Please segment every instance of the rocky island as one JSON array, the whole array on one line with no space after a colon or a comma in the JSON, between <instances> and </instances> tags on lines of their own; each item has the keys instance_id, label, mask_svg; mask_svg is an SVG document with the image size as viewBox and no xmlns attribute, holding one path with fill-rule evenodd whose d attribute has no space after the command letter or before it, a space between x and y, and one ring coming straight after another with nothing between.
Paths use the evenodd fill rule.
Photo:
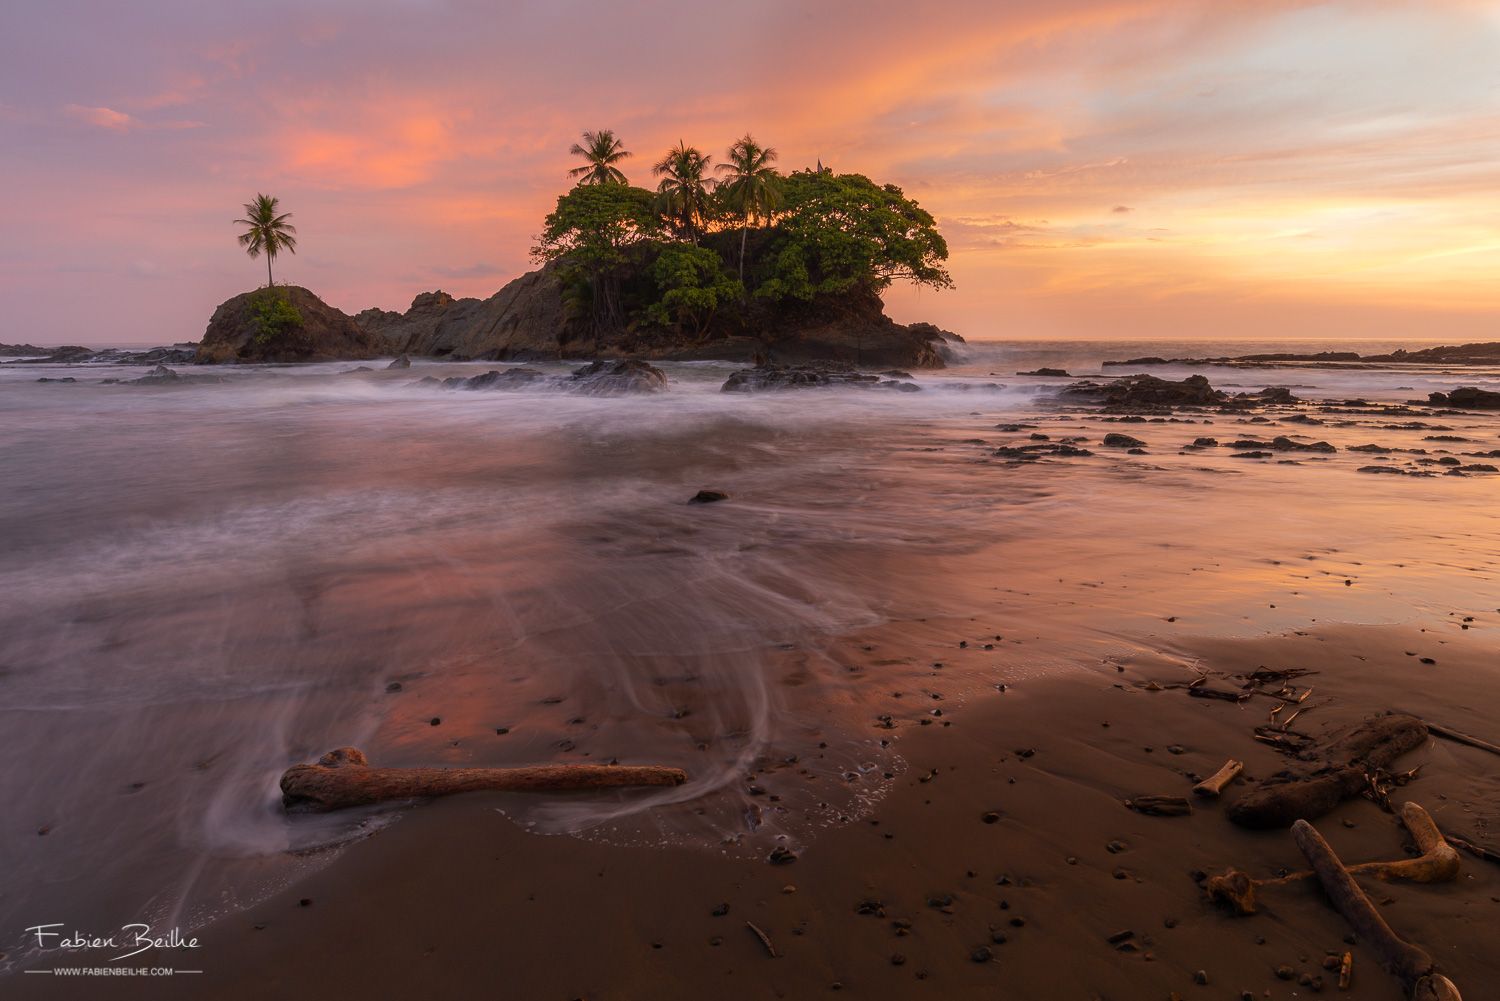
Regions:
<instances>
[{"instance_id":1,"label":"rocky island","mask_svg":"<svg viewBox=\"0 0 1500 1001\"><path fill-rule=\"evenodd\" d=\"M774 154L747 136L731 147L731 170L718 185L701 176L707 160L690 147L671 150L656 172L667 177L655 193L606 174L581 182L559 198L531 255L540 267L518 277L486 299L458 298L440 290L420 293L404 313L371 308L349 317L301 286L273 286L237 296L216 308L195 360L206 363L366 359L385 354L460 360L549 360L617 358L843 363L860 367L938 368L958 336L927 323L901 324L886 316L880 293L898 279L938 290L953 285L944 265L949 252L932 216L895 186L819 167L782 176L768 170Z\"/></svg>"}]
</instances>

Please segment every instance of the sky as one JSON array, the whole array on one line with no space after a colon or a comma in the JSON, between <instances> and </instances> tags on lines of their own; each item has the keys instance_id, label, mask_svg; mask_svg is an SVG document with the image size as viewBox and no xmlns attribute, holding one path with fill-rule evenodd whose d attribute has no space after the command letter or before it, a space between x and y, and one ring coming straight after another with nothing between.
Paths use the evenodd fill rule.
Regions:
<instances>
[{"instance_id":1,"label":"sky","mask_svg":"<svg viewBox=\"0 0 1500 1001\"><path fill-rule=\"evenodd\" d=\"M264 265L239 249L231 222L258 191L277 195L299 229L299 253L277 259L277 280L305 285L342 310L403 309L422 290L486 297L526 269L541 219L568 185L569 147L584 129L612 128L636 155L624 165L633 182L650 186L650 164L679 138L717 155L745 131L777 149L787 171L816 163L899 185L934 214L950 245L953 291L892 287L885 298L897 320L927 319L973 338L1500 339L1500 1L1344 2L1090 0L633 2L430 0L7 0L0 8L0 179L0 342L112 344L197 340L217 303L264 280Z\"/></svg>"}]
</instances>

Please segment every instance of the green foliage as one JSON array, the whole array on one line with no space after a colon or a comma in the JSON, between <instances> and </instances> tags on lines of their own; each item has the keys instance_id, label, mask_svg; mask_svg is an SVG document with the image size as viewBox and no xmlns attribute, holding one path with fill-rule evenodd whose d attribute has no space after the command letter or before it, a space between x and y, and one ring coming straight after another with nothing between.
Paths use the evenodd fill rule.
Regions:
<instances>
[{"instance_id":1,"label":"green foliage","mask_svg":"<svg viewBox=\"0 0 1500 1001\"><path fill-rule=\"evenodd\" d=\"M253 339L256 345L263 345L293 330L300 328L303 322L302 316L284 290L269 287L254 292L249 304L251 316L258 330Z\"/></svg>"},{"instance_id":2,"label":"green foliage","mask_svg":"<svg viewBox=\"0 0 1500 1001\"><path fill-rule=\"evenodd\" d=\"M660 235L662 223L654 208L654 194L643 189L623 184L579 185L558 198L556 209L545 218L544 229L532 251L533 258L541 262L559 261L592 273L624 263L630 247Z\"/></svg>"},{"instance_id":3,"label":"green foliage","mask_svg":"<svg viewBox=\"0 0 1500 1001\"><path fill-rule=\"evenodd\" d=\"M775 223L769 271L755 295L775 301L784 298L811 299L818 295L840 293L862 286L879 292L898 278L939 289L952 287L952 279L943 265L949 250L932 217L894 185L877 185L863 175L804 170L789 175L781 183L783 202Z\"/></svg>"},{"instance_id":4,"label":"green foliage","mask_svg":"<svg viewBox=\"0 0 1500 1001\"><path fill-rule=\"evenodd\" d=\"M650 270L662 297L645 310L647 319L663 326L674 324L688 327L701 336L719 307L742 299L744 290L741 282L725 272L719 253L697 246L667 245L660 253Z\"/></svg>"},{"instance_id":5,"label":"green foliage","mask_svg":"<svg viewBox=\"0 0 1500 1001\"><path fill-rule=\"evenodd\" d=\"M650 191L624 184L579 185L561 196L554 211L545 218L544 229L531 253L536 261L562 264L562 280L567 284L585 282L590 286L587 298L596 335L601 327L622 326L626 315L621 293L621 273L638 247L662 234L663 225ZM584 301L575 294L575 304Z\"/></svg>"},{"instance_id":6,"label":"green foliage","mask_svg":"<svg viewBox=\"0 0 1500 1001\"><path fill-rule=\"evenodd\" d=\"M234 220L235 224L246 226L246 230L237 239L252 260L264 252L267 258L268 285L273 284L271 263L282 250L292 253L296 251L296 228L288 222L291 213L279 214L279 199L263 194L258 194L254 201L244 204L245 218Z\"/></svg>"},{"instance_id":7,"label":"green foliage","mask_svg":"<svg viewBox=\"0 0 1500 1001\"><path fill-rule=\"evenodd\" d=\"M949 250L932 216L893 185L879 185L860 174L837 175L821 166L783 176L774 167L778 152L747 134L730 145L712 180L710 157L681 141L652 166L660 182L655 193L630 185L616 165L630 154L611 130L587 131L571 151L585 162L570 172L579 184L559 198L531 252L535 261L556 266L568 320L587 321L596 335L641 324L691 330L702 337L725 305L746 300L747 286L763 301L809 300L853 292L877 293L899 279L938 289L952 287L945 265ZM756 312L746 306L739 318L740 327Z\"/></svg>"}]
</instances>

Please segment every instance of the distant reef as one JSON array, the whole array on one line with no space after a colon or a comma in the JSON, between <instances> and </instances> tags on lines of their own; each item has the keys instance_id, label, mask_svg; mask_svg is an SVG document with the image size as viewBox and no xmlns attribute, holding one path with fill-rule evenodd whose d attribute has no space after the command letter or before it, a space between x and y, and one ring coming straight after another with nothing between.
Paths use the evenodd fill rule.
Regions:
<instances>
[{"instance_id":1,"label":"distant reef","mask_svg":"<svg viewBox=\"0 0 1500 1001\"><path fill-rule=\"evenodd\" d=\"M1153 356L1103 361L1104 366L1121 367L1210 364L1237 367L1266 367L1291 363L1313 367L1334 368L1389 364L1500 365L1500 342L1480 342L1460 345L1434 347L1412 351L1402 349L1386 354L1362 355L1355 352L1327 351L1311 353L1265 353L1234 356L1168 358Z\"/></svg>"}]
</instances>

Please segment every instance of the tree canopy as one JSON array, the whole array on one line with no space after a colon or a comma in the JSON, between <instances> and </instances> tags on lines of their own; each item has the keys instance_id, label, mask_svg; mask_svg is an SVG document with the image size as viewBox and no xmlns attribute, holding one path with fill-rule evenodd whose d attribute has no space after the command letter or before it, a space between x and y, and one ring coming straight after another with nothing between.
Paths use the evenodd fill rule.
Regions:
<instances>
[{"instance_id":1,"label":"tree canopy","mask_svg":"<svg viewBox=\"0 0 1500 1001\"><path fill-rule=\"evenodd\" d=\"M715 167L710 157L681 140L652 165L659 182L656 193L630 185L616 164L631 155L611 130L587 131L570 152L586 161L568 172L578 183L558 198L531 253L540 262L559 265L570 315L590 317L595 330L640 325L688 329L700 336L730 303L741 302L731 327L765 303L807 301L859 291L878 293L900 279L940 290L953 286L945 264L949 250L932 216L894 184L878 184L862 174L837 174L821 166L783 175L776 170L777 151L747 134L728 146L724 160Z\"/></svg>"}]
</instances>

